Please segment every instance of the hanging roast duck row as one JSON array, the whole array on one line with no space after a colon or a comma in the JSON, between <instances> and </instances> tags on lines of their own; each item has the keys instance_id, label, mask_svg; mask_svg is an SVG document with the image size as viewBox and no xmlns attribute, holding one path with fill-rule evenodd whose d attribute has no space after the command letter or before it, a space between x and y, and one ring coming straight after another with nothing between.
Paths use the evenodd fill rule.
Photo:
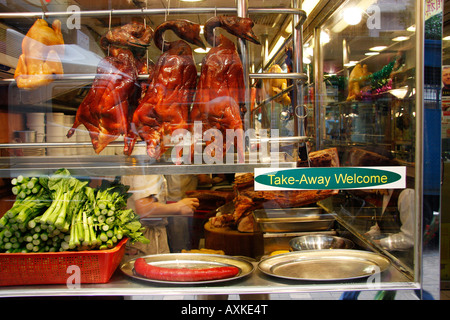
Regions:
<instances>
[{"instance_id":1,"label":"hanging roast duck row","mask_svg":"<svg viewBox=\"0 0 450 320\"><path fill-rule=\"evenodd\" d=\"M177 129L193 130L190 124L201 120L203 131L213 128L222 131L224 138L227 129L243 129L242 114L245 110L243 67L234 43L224 36L214 36L214 28L219 27L236 36L260 44L252 30L253 22L247 18L216 16L207 21L205 25L205 38L213 47L203 59L200 77L198 78L191 48L186 42L205 48L200 38L200 26L187 20L166 21L154 30L136 22L109 31L101 40L102 47L108 47L109 54L99 63L96 77L89 92L78 108L75 122L66 137L71 137L79 125L83 124L89 131L94 149L98 154L111 142L117 139L121 134L125 137L124 154L130 155L136 142L139 137L146 142L147 152L150 157L157 159L168 149L163 143L163 136L172 134ZM143 49L150 44L152 36L157 47L163 52L155 65L147 65ZM172 30L181 40L169 42L163 40L163 34L168 29ZM149 74L148 82L138 81L138 74Z\"/></svg>"}]
</instances>

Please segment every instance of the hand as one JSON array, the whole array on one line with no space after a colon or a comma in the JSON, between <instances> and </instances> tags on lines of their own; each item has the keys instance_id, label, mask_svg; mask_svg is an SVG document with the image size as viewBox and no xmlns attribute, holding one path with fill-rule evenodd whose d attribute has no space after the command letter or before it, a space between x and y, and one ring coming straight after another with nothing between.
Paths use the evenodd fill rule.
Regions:
<instances>
[{"instance_id":1,"label":"hand","mask_svg":"<svg viewBox=\"0 0 450 320\"><path fill-rule=\"evenodd\" d=\"M175 211L179 213L181 215L192 215L197 207L199 206L199 200L196 198L185 198L173 204Z\"/></svg>"}]
</instances>

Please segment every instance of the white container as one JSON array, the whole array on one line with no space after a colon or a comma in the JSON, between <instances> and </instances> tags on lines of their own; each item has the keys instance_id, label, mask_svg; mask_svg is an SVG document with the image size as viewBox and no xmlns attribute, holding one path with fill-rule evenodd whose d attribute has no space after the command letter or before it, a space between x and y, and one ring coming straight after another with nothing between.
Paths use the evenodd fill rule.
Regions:
<instances>
[{"instance_id":1,"label":"white container","mask_svg":"<svg viewBox=\"0 0 450 320\"><path fill-rule=\"evenodd\" d=\"M48 147L47 150L47 155L52 156L64 156L65 154L65 148L63 147ZM64 137L61 134L57 135L46 134L46 139L47 143L60 143L64 141Z\"/></svg>"},{"instance_id":2,"label":"white container","mask_svg":"<svg viewBox=\"0 0 450 320\"><path fill-rule=\"evenodd\" d=\"M27 126L45 126L45 113L27 113L26 116L26 122Z\"/></svg>"},{"instance_id":3,"label":"white container","mask_svg":"<svg viewBox=\"0 0 450 320\"><path fill-rule=\"evenodd\" d=\"M45 126L41 125L27 125L27 127L28 129L36 132L36 142L44 142L46 131L46 130Z\"/></svg>"},{"instance_id":4,"label":"white container","mask_svg":"<svg viewBox=\"0 0 450 320\"><path fill-rule=\"evenodd\" d=\"M65 131L65 127L63 125L51 123L48 123L46 127L46 134L47 136L60 137L64 137L66 133Z\"/></svg>"},{"instance_id":5,"label":"white container","mask_svg":"<svg viewBox=\"0 0 450 320\"><path fill-rule=\"evenodd\" d=\"M71 129L75 120L75 116L73 115L65 115L64 117L64 121L65 141L68 142L76 142L76 138L75 137L71 137L69 140L66 136L67 136L67 132ZM74 147L67 147L66 150L66 155L73 155L77 154L76 149L78 148Z\"/></svg>"},{"instance_id":6,"label":"white container","mask_svg":"<svg viewBox=\"0 0 450 320\"><path fill-rule=\"evenodd\" d=\"M49 123L57 123L63 125L64 125L64 113L47 113L46 117L47 121L47 125Z\"/></svg>"},{"instance_id":7,"label":"white container","mask_svg":"<svg viewBox=\"0 0 450 320\"><path fill-rule=\"evenodd\" d=\"M82 125L80 125L76 130L74 134L77 143L82 143L89 142L91 141L89 133L86 128ZM92 154L90 150L93 150L91 146L82 146L84 147L79 147L75 148L75 153L79 155L88 155Z\"/></svg>"}]
</instances>

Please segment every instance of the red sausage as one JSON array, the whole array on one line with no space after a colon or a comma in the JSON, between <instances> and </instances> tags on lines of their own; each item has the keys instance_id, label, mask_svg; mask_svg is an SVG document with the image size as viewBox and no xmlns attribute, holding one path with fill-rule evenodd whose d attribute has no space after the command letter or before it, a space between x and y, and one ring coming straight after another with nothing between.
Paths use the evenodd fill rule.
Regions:
<instances>
[{"instance_id":1,"label":"red sausage","mask_svg":"<svg viewBox=\"0 0 450 320\"><path fill-rule=\"evenodd\" d=\"M183 282L212 280L229 278L235 276L239 273L239 268L232 266L216 267L199 269L179 268L168 268L156 266L147 263L144 258L137 258L134 264L134 268L137 274L147 278L156 280L175 281Z\"/></svg>"}]
</instances>

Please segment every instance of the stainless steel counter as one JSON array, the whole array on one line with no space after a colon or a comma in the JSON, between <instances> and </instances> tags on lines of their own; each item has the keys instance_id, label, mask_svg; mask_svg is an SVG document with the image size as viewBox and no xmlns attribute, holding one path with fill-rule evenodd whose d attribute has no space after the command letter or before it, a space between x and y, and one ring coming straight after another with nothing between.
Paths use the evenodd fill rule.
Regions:
<instances>
[{"instance_id":1,"label":"stainless steel counter","mask_svg":"<svg viewBox=\"0 0 450 320\"><path fill-rule=\"evenodd\" d=\"M34 297L57 296L117 296L152 295L203 295L226 294L245 294L319 292L344 291L391 290L403 290L420 289L419 284L411 281L393 266L381 273L380 284L368 283L366 279L338 282L296 281L273 278L257 270L256 265L253 273L247 277L227 282L205 285L169 285L137 280L126 276L117 268L109 283L103 284L81 284L79 288L70 288L65 285L45 285L0 287L0 297Z\"/></svg>"}]
</instances>

